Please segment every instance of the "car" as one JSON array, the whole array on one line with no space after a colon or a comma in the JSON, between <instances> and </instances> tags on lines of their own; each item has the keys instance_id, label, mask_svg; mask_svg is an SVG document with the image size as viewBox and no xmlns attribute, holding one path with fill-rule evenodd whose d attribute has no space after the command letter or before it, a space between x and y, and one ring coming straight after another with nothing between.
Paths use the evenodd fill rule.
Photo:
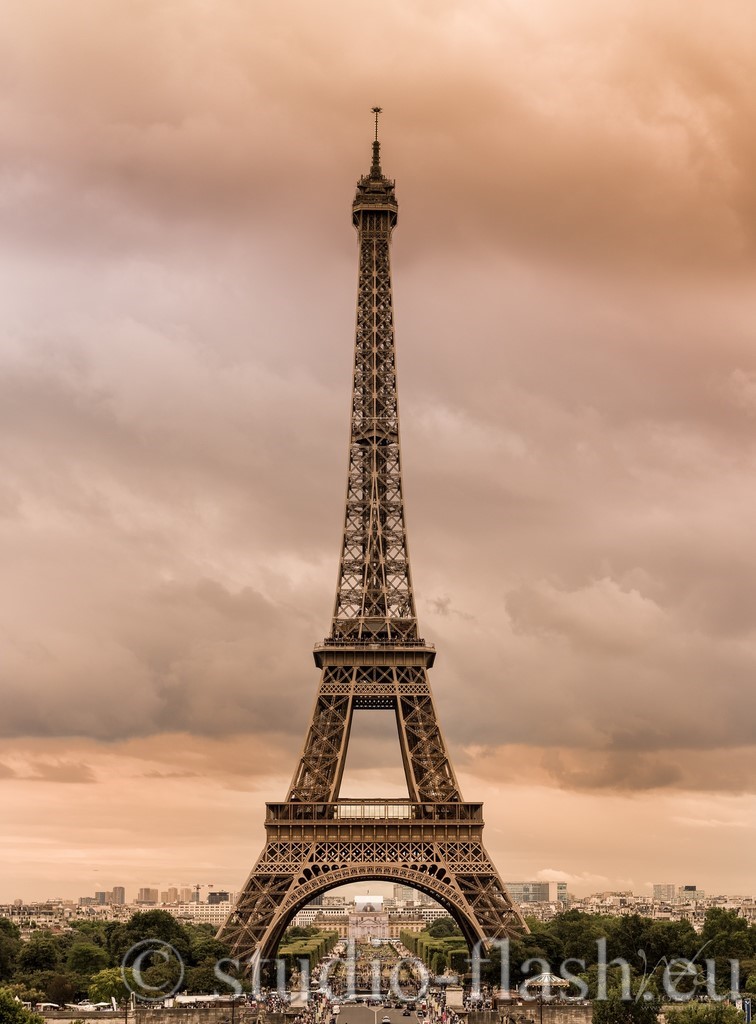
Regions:
<instances>
[{"instance_id":1,"label":"car","mask_svg":"<svg viewBox=\"0 0 756 1024\"><path fill-rule=\"evenodd\" d=\"M406 1008L402 1011L402 1016L407 1017L411 1016L411 1012L408 1008L404 1007Z\"/></svg>"},{"instance_id":2,"label":"car","mask_svg":"<svg viewBox=\"0 0 756 1024\"><path fill-rule=\"evenodd\" d=\"M388 1015L384 1015L382 1019L382 1024L391 1024L391 1019Z\"/></svg>"}]
</instances>

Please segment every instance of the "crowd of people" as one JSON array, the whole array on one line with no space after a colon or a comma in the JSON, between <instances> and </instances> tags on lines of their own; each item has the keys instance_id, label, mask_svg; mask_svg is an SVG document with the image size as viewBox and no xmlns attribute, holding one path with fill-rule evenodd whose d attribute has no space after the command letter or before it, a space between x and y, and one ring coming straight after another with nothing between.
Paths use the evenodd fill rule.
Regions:
<instances>
[{"instance_id":1,"label":"crowd of people","mask_svg":"<svg viewBox=\"0 0 756 1024\"><path fill-rule=\"evenodd\" d=\"M286 1012L290 1024L347 1024L349 1006L358 1001L373 1008L410 1009L411 1019L406 1024L464 1024L464 1011L491 1009L493 1001L489 992L479 994L474 998L467 994L459 1011L448 1005L444 985L431 984L427 969L400 941L393 940L386 942L362 942L349 947L345 942L339 943L312 971L308 986L298 975L291 979L291 992L283 995L273 990L265 994L261 1003L270 1014Z\"/></svg>"}]
</instances>

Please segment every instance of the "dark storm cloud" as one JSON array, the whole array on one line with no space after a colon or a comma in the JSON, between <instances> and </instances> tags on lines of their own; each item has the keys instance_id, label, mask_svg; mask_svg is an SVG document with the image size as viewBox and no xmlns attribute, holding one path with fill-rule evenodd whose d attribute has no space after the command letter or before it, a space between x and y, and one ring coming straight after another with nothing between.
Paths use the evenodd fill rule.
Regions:
<instances>
[{"instance_id":1,"label":"dark storm cloud","mask_svg":"<svg viewBox=\"0 0 756 1024\"><path fill-rule=\"evenodd\" d=\"M4 156L0 267L7 282L0 346L0 544L5 584L0 602L4 736L165 737L176 760L185 737L247 735L252 750L214 748L201 767L170 762L155 771L208 773L214 757L242 788L272 765L288 774L307 721L316 679L308 649L326 632L334 585L343 489L355 270L349 207L354 179L366 167L371 103L385 103L384 167L397 176L401 213L394 251L409 529L423 628L440 646L434 685L453 749L527 746L545 783L580 790L706 786L692 756L754 746L754 548L756 369L752 280L755 200L753 6L740 2L711 13L680 3L496 5L474 15L460 4L388 4L356 56L361 11L345 6L214 4L157 2L128 5L75 1L64 6L9 3L0 51ZM743 757L711 766L717 788L744 788ZM470 769L493 779L486 761L471 757Z\"/></svg>"},{"instance_id":2,"label":"dark storm cloud","mask_svg":"<svg viewBox=\"0 0 756 1024\"><path fill-rule=\"evenodd\" d=\"M361 10L338 4L325 13L306 4L217 4L211 21L201 3L101 4L78 0L63 7L16 1L6 9L3 124L10 198L7 216L16 230L90 240L100 229L115 236L150 234L149 221L244 223L247 231L274 218L279 235L286 222L332 223L326 209L352 182L354 161L367 158L354 129L356 111L380 98L391 114L385 130L387 166L401 178L412 217L425 225L421 238L437 245L445 238L562 258L730 269L753 263L756 197L756 158L750 126L754 119L753 8L743 1L713 12L682 3L533 4L527 10L495 5L473 17L462 5L386 4L356 62L353 42L364 30Z\"/></svg>"}]
</instances>

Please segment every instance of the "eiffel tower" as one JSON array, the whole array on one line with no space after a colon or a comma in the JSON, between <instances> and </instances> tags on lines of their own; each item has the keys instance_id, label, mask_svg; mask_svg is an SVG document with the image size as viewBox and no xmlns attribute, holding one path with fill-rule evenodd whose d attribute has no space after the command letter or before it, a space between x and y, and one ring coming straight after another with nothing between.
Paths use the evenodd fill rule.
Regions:
<instances>
[{"instance_id":1,"label":"eiffel tower","mask_svg":"<svg viewBox=\"0 0 756 1024\"><path fill-rule=\"evenodd\" d=\"M457 922L470 946L528 930L482 844L483 804L463 802L439 725L428 679L436 650L419 637L404 521L389 242L399 214L394 182L382 173L378 135L380 108L376 108L371 170L359 180L351 211L359 242L359 272L347 496L338 586L330 635L313 650L321 676L312 719L286 801L266 804L266 844L220 934L232 946L232 954L252 964L273 957L287 924L300 907L328 889L350 882L380 880L406 884L431 895ZM409 799L340 800L339 796L354 710L387 708L395 713Z\"/></svg>"}]
</instances>

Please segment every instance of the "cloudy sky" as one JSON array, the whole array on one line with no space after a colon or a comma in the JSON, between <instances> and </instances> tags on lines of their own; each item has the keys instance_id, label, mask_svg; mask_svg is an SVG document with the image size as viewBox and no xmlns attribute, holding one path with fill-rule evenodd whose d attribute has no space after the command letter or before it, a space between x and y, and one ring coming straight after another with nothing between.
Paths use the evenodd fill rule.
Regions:
<instances>
[{"instance_id":1,"label":"cloudy sky","mask_svg":"<svg viewBox=\"0 0 756 1024\"><path fill-rule=\"evenodd\" d=\"M0 900L84 894L116 884L241 884L262 845L263 802L285 796L319 680L309 652L329 629L345 480L357 258L349 210L356 178L368 168L372 104L383 105L383 169L396 178L400 210L394 253L406 497L421 632L440 649L432 685L466 799L485 799L487 844L505 878L563 878L578 893L671 880L715 892L753 893L756 832L756 288L756 6L749 0L704 5L682 0L387 0L379 6L264 0L5 0L0 37L0 562ZM346 795L398 793L397 743L381 715L357 723Z\"/></svg>"}]
</instances>

